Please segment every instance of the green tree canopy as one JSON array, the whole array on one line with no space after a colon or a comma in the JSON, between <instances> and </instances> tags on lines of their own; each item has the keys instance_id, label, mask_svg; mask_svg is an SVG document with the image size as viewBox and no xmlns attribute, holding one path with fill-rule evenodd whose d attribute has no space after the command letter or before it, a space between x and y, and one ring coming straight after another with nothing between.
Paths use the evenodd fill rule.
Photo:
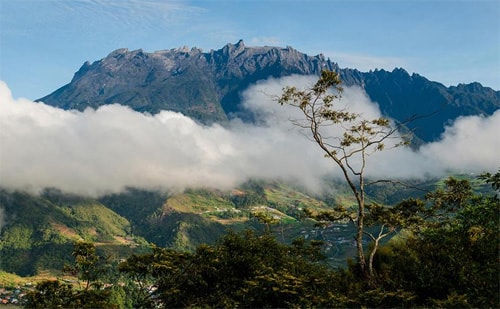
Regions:
<instances>
[{"instance_id":1,"label":"green tree canopy","mask_svg":"<svg viewBox=\"0 0 500 309\"><path fill-rule=\"evenodd\" d=\"M230 232L214 245L200 245L194 253L177 252L173 250L156 248L153 253L145 255L139 258L133 257L122 264L122 270L132 274L136 272L148 272L153 275L156 292L151 295L167 307L293 307L328 306L332 299L332 285L334 273L319 261L324 258L317 243L307 243L302 240L297 240L291 245L280 244L271 234L258 235L248 230L241 233ZM147 266L141 261L148 261Z\"/></svg>"},{"instance_id":2,"label":"green tree canopy","mask_svg":"<svg viewBox=\"0 0 500 309\"><path fill-rule=\"evenodd\" d=\"M392 242L381 251L375 263L380 275L383 276L384 287L389 290L402 289L413 295L415 303L423 306L440 307L457 307L496 308L500 306L500 257L499 253L500 239L500 201L497 197L499 173L494 175L485 174L480 177L490 183L497 192L493 195L480 195L472 193L470 183L466 180L448 179L445 183L445 187L427 195L430 210L438 210L439 215L413 231L406 239ZM452 210L446 216L443 210Z\"/></svg>"}]
</instances>

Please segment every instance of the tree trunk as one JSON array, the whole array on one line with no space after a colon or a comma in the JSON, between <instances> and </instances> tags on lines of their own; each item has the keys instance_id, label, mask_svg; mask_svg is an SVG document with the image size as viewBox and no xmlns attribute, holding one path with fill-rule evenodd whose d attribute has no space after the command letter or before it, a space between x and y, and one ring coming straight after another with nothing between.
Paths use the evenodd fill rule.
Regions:
<instances>
[{"instance_id":1,"label":"tree trunk","mask_svg":"<svg viewBox=\"0 0 500 309\"><path fill-rule=\"evenodd\" d=\"M368 265L368 273L371 279L375 278L374 277L373 262L375 254L378 249L379 244L379 240L378 238L374 240L374 246L371 252L370 253Z\"/></svg>"},{"instance_id":2,"label":"tree trunk","mask_svg":"<svg viewBox=\"0 0 500 309\"><path fill-rule=\"evenodd\" d=\"M368 275L367 268L366 258L365 258L363 242L364 230L364 203L361 201L358 206L357 230L356 239L357 254L361 271L365 276Z\"/></svg>"}]
</instances>

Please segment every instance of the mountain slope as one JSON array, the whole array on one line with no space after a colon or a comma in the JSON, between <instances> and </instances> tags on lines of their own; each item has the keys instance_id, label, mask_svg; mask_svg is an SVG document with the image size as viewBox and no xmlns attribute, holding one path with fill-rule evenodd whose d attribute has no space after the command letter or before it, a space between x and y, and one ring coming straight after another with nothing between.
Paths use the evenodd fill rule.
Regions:
<instances>
[{"instance_id":1,"label":"mountain slope","mask_svg":"<svg viewBox=\"0 0 500 309\"><path fill-rule=\"evenodd\" d=\"M306 56L290 48L246 48L241 40L237 45L228 44L222 49L205 53L198 49L174 49L148 53L141 50L131 51L120 49L113 52L103 59L90 64L86 62L75 75L72 82L40 100L48 104L68 109L83 110L88 107L96 107L117 102L131 107L135 110L156 113L162 110L177 111L205 122L222 121L227 119L227 114L236 111L239 98L239 92L258 80L273 76L278 77L294 73L303 74L317 74L322 66L334 70L336 65L319 56L313 57Z\"/></svg>"},{"instance_id":2,"label":"mountain slope","mask_svg":"<svg viewBox=\"0 0 500 309\"><path fill-rule=\"evenodd\" d=\"M415 73L411 75L403 69L399 68L392 71L379 70L363 73L355 70L345 69L340 72L345 85L362 85L371 100L378 103L382 112L386 115L401 121L415 117L420 118L413 121L408 126L414 130L416 135L426 141L436 140L443 131L443 126L459 116L480 115L490 115L500 108L500 91L495 91L478 83L462 84L457 86L447 87L437 82L433 82Z\"/></svg>"},{"instance_id":3,"label":"mountain slope","mask_svg":"<svg viewBox=\"0 0 500 309\"><path fill-rule=\"evenodd\" d=\"M200 243L213 243L229 229L255 228L260 230L263 226L251 215L257 212L263 212L279 216L287 224L296 222L293 216L297 217L300 213L299 207L326 208L325 204L314 198L298 192L283 184L247 184L241 188L226 192L209 189L189 189L182 193L172 194L130 188L121 193L104 196L97 200L86 197L64 193L56 189L47 189L38 195L17 191L0 190L0 270L24 276L34 275L44 270L59 272L66 263L70 263L73 244L78 241L91 241L103 255L121 259L133 253L148 251L151 244L185 250L194 250ZM296 231L306 225L297 224L292 228Z\"/></svg>"},{"instance_id":4,"label":"mountain slope","mask_svg":"<svg viewBox=\"0 0 500 309\"><path fill-rule=\"evenodd\" d=\"M147 245L145 241L130 234L130 222L108 208L94 200L72 195L63 194L56 190L47 190L40 197L21 192L11 192L0 189L0 209L3 215L3 225L0 230L0 269L18 274L23 276L36 274L41 269L61 270L64 264L70 261L72 248L75 241L91 241L99 245L99 250L107 252L111 250L115 256L127 256L136 248Z\"/></svg>"}]
</instances>

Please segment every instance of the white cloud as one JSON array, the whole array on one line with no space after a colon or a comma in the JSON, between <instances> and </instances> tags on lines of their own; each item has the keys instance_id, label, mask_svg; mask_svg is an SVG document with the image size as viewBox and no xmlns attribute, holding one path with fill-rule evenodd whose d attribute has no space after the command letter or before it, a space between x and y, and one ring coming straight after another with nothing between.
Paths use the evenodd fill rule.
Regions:
<instances>
[{"instance_id":1,"label":"white cloud","mask_svg":"<svg viewBox=\"0 0 500 309\"><path fill-rule=\"evenodd\" d=\"M175 188L207 185L222 188L229 188L251 177L276 178L307 178L308 163L302 156L315 157L301 150L304 140L289 138L298 134L279 128L251 126L235 120L227 129L218 125L203 126L178 113L164 111L154 116L142 114L120 105L108 105L95 110L88 109L84 112L66 111L24 99L13 99L7 87L3 82L0 86L0 184L5 187L25 189L36 191L48 186L57 187L70 192L94 195L121 190L124 186ZM311 173L320 171L312 169Z\"/></svg>"},{"instance_id":2,"label":"white cloud","mask_svg":"<svg viewBox=\"0 0 500 309\"><path fill-rule=\"evenodd\" d=\"M127 186L178 189L194 186L210 186L224 189L233 187L251 177L270 179L278 178L298 181L312 188L319 188L323 176L340 175L333 163L324 158L320 150L290 123L289 118L296 118L300 115L292 107L282 106L271 100L271 95L279 95L283 86L290 85L301 87L313 84L315 78L295 76L281 79L270 79L251 87L242 94L244 107L254 112L261 120L258 125L248 124L236 119L225 127L219 125L203 126L177 112L163 111L155 116L139 113L121 105L106 105L96 110L88 109L83 112L66 111L24 99L13 99L6 84L0 81L0 187L36 191L46 187L57 187L68 192L93 195L119 191ZM500 111L488 118L474 117L462 118L446 130L441 142L425 145L419 153L406 149L390 150L370 157L369 175L384 177L422 177L444 173L450 169L486 170L493 171L500 165L494 154L500 147L496 130L500 124ZM378 109L359 88L346 89L341 103L370 118L380 115Z\"/></svg>"},{"instance_id":3,"label":"white cloud","mask_svg":"<svg viewBox=\"0 0 500 309\"><path fill-rule=\"evenodd\" d=\"M500 110L497 110L494 114L489 117L480 116L458 117L451 126L448 126L438 142L427 144L422 147L421 153L429 157L436 158L442 165L445 169L455 169L459 168L464 171L471 172L482 170L493 172L500 167L500 137L499 133L500 125Z\"/></svg>"}]
</instances>

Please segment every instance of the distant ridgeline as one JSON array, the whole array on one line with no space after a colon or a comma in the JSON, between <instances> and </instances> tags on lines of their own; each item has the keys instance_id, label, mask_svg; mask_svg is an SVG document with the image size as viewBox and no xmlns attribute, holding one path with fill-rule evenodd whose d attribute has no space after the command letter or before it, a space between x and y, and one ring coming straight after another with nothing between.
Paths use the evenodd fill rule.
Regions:
<instances>
[{"instance_id":1,"label":"distant ridgeline","mask_svg":"<svg viewBox=\"0 0 500 309\"><path fill-rule=\"evenodd\" d=\"M139 50L118 49L102 59L93 63L86 62L75 74L71 82L39 100L56 107L80 110L118 102L135 110L155 114L162 110L177 111L205 123L225 122L231 114L246 119L252 119L251 115L240 107L240 93L253 83L271 77L281 77L294 74L307 75L318 75L322 69L334 70L340 73L344 86L356 85L362 87L373 101L378 103L382 112L387 116L399 121L404 121L410 118L426 116L407 125L415 132L417 138L425 142L436 140L444 130L444 125L459 116L476 115L490 115L500 107L500 92L476 83L448 87L416 74L409 75L403 68L395 69L391 72L381 70L362 72L355 69L342 68L322 55L310 56L289 47L246 47L241 39L237 44L228 44L221 49L208 52L195 48L189 49L185 48L165 50L149 53Z\"/></svg>"}]
</instances>

